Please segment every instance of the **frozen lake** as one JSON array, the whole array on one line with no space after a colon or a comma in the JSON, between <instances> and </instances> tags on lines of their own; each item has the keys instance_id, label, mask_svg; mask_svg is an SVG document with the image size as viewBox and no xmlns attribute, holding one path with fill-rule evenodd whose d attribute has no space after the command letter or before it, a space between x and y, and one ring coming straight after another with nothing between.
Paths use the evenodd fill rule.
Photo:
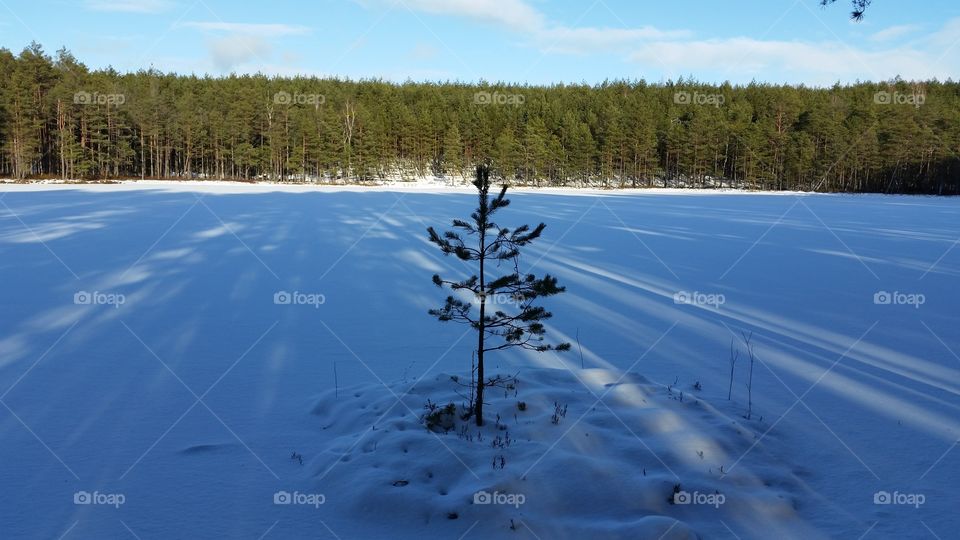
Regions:
<instances>
[{"instance_id":1,"label":"frozen lake","mask_svg":"<svg viewBox=\"0 0 960 540\"><path fill-rule=\"evenodd\" d=\"M468 370L472 343L462 327L439 324L425 313L445 296L429 280L436 271L454 278L466 268L427 243L426 226L447 227L451 218L467 216L476 199L466 191L314 190L265 186L4 186L0 190L0 524L4 538L53 537L218 537L363 537L377 517L338 514L334 502L320 514L271 505L269 494L307 482L289 458L294 451L307 455L325 435L309 410L319 393L338 387ZM551 335L581 344L583 366L635 371L656 382L687 388L700 381L699 396L733 417L745 414L747 361L740 355L732 401L727 401L730 341L752 331L756 354L753 405L761 446L791 465L811 490L796 511L827 537L950 536L958 527L956 486L960 483L960 294L960 200L923 197L655 192L515 193L500 218L507 225L546 221L544 237L525 253L521 270L557 275L568 293L549 299ZM491 363L514 372L532 366L581 368L577 344L569 354L493 354ZM73 503L77 491L125 495L121 508ZM923 505L874 504L880 491L923 496ZM715 535L755 537L745 518ZM285 293L298 293L290 304L274 302Z\"/></svg>"}]
</instances>

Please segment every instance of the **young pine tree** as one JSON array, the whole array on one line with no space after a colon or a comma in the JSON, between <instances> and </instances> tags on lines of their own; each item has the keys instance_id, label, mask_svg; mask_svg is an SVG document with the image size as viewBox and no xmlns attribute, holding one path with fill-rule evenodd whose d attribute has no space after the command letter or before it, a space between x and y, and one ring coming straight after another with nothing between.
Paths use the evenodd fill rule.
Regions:
<instances>
[{"instance_id":1,"label":"young pine tree","mask_svg":"<svg viewBox=\"0 0 960 540\"><path fill-rule=\"evenodd\" d=\"M507 186L503 186L498 195L490 196L490 171L487 165L479 165L473 185L478 189L479 205L468 220L453 219L453 226L460 231L448 231L441 235L430 226L428 232L430 241L437 245L445 255L453 255L464 261L476 262L479 274L460 281L443 280L439 275L433 275L433 282L439 287L448 287L455 293L468 292L475 296L479 304L479 315L471 314L472 302L448 295L443 308L430 310L430 314L442 322L453 321L468 324L477 331L477 376L472 414L478 426L483 426L483 410L484 388L498 384L498 379L484 380L484 353L516 347L542 352L551 350L564 351L570 348L569 342L553 345L544 342L545 328L543 322L553 315L542 307L533 305L538 298L550 296L564 292L565 288L558 286L557 279L548 275L538 278L531 274L521 276L518 269L520 249L540 237L546 225L541 223L534 229L524 225L512 230L498 225L492 219L497 211L509 205L509 200L505 198ZM490 277L489 264L501 265L504 261L513 262L513 273ZM498 298L509 298L514 307L508 313L496 307Z\"/></svg>"}]
</instances>

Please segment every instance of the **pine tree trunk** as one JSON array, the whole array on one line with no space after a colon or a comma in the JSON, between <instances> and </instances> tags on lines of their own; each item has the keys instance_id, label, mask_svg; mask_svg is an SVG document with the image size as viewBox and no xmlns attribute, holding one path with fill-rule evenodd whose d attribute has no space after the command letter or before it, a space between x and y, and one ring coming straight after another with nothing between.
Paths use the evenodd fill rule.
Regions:
<instances>
[{"instance_id":1,"label":"pine tree trunk","mask_svg":"<svg viewBox=\"0 0 960 540\"><path fill-rule=\"evenodd\" d=\"M480 298L481 302L480 307L478 340L476 400L475 402L474 411L477 426L483 426L483 402L484 380L484 324L486 299L485 294L484 268L485 238L485 232L486 218L484 215L483 220L484 227L480 231L480 247L479 270ZM486 198L486 192L482 196Z\"/></svg>"}]
</instances>

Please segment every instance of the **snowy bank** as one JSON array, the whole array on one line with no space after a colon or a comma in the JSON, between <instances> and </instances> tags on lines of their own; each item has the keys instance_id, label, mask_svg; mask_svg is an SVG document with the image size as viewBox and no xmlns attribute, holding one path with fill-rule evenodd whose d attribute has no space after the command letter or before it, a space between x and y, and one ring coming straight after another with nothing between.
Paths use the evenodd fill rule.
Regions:
<instances>
[{"instance_id":1,"label":"snowy bank","mask_svg":"<svg viewBox=\"0 0 960 540\"><path fill-rule=\"evenodd\" d=\"M326 432L328 443L314 450L302 469L303 492L324 494L326 504L352 516L363 527L351 536L384 534L390 530L436 538L456 538L470 530L472 537L546 538L649 538L682 539L728 535L728 526L757 537L817 537L800 520L795 508L807 492L802 482L757 442L762 424L727 417L698 397L696 389L664 387L633 373L621 375L609 370L526 369L521 372L514 388L491 389L484 427L462 419L468 380L444 374L412 383L372 384L327 392L314 403L318 429ZM450 402L458 409L450 423L427 429L428 401L439 411ZM448 420L441 411L433 417Z\"/></svg>"}]
</instances>

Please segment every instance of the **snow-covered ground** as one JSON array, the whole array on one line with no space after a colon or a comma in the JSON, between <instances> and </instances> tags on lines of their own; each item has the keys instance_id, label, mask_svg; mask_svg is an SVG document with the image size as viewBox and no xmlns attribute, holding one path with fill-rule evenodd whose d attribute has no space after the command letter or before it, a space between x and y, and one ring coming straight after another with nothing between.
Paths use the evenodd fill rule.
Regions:
<instances>
[{"instance_id":1,"label":"snow-covered ground","mask_svg":"<svg viewBox=\"0 0 960 540\"><path fill-rule=\"evenodd\" d=\"M467 269L428 244L424 230L468 213L476 200L468 190L426 186L365 188L155 182L106 185L7 185L0 192L0 537L279 538L646 538L814 538L947 538L957 534L960 475L960 341L957 282L960 271L960 200L923 197L763 194L729 192L525 190L499 218L506 224L547 221L546 235L525 254L526 270L557 275L568 292L550 300L552 336L581 344L563 355L511 353L490 356L492 372L519 375L515 390L493 392L484 430L458 423L449 433L430 433L420 422L426 402L461 404L453 377L468 377L472 341L462 327L437 323L425 313L443 299L429 277L437 271L453 277ZM753 417L746 419L749 362L740 332L754 332ZM731 340L740 352L731 401L727 400ZM694 504L669 504L676 485ZM555 424L555 403L568 411Z\"/></svg>"}]
</instances>

